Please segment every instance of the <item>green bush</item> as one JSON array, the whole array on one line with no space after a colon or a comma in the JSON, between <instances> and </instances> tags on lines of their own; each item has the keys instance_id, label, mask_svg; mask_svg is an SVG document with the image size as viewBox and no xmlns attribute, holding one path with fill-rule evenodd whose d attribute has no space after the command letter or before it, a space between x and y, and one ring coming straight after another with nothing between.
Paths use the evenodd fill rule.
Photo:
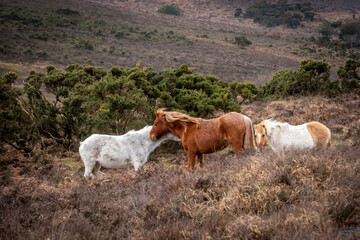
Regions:
<instances>
[{"instance_id":1,"label":"green bush","mask_svg":"<svg viewBox=\"0 0 360 240\"><path fill-rule=\"evenodd\" d=\"M37 33L30 35L30 38L36 39L44 41L47 41L49 37L48 33L44 32L39 32L41 33Z\"/></svg>"},{"instance_id":2,"label":"green bush","mask_svg":"<svg viewBox=\"0 0 360 240\"><path fill-rule=\"evenodd\" d=\"M12 85L16 80L18 76L15 72L8 72L2 77L0 77L0 123L0 144L7 144L17 149L22 150L26 153L30 152L31 148L35 145L33 144L40 139L35 139L35 137L31 132L35 131L32 124L32 120L34 120L27 109L21 102L21 93L13 88Z\"/></svg>"},{"instance_id":3,"label":"green bush","mask_svg":"<svg viewBox=\"0 0 360 240\"><path fill-rule=\"evenodd\" d=\"M7 54L12 52L12 47L6 44L0 44L0 53Z\"/></svg>"},{"instance_id":4,"label":"green bush","mask_svg":"<svg viewBox=\"0 0 360 240\"><path fill-rule=\"evenodd\" d=\"M280 70L273 75L272 79L263 86L261 90L261 96L258 98L283 98L289 96L312 95L318 94L322 94L330 96L339 92L339 88L338 85L334 84L329 80L330 72L330 66L323 60L321 61L305 60L300 63L300 67L297 71L289 69Z\"/></svg>"},{"instance_id":5,"label":"green bush","mask_svg":"<svg viewBox=\"0 0 360 240\"><path fill-rule=\"evenodd\" d=\"M351 22L349 23L343 24L340 29L340 31L339 38L345 42L348 47L360 47L360 22Z\"/></svg>"},{"instance_id":6,"label":"green bush","mask_svg":"<svg viewBox=\"0 0 360 240\"><path fill-rule=\"evenodd\" d=\"M235 43L241 47L241 48L245 48L247 46L252 44L252 42L251 41L247 39L245 35L238 35L240 36L235 36Z\"/></svg>"},{"instance_id":7,"label":"green bush","mask_svg":"<svg viewBox=\"0 0 360 240\"><path fill-rule=\"evenodd\" d=\"M256 2L249 6L246 10L244 17L249 18L253 18L254 22L259 23L268 27L274 27L280 25L285 25L289 27L294 28L298 27L303 19L312 21L314 17L314 13L312 11L311 3L305 2L306 3L290 4L285 0L280 0L276 3L268 3L265 1Z\"/></svg>"},{"instance_id":8,"label":"green bush","mask_svg":"<svg viewBox=\"0 0 360 240\"><path fill-rule=\"evenodd\" d=\"M71 15L80 16L80 13L78 11L72 10L68 8L60 8L62 9L58 9L55 11L59 14L67 15Z\"/></svg>"},{"instance_id":9,"label":"green bush","mask_svg":"<svg viewBox=\"0 0 360 240\"><path fill-rule=\"evenodd\" d=\"M7 73L0 81L0 97L5 100L1 102L4 111L0 111L2 141L20 149L30 149L43 138L50 138L68 149L76 147L75 142L93 133L121 134L131 129L137 129L153 122L153 111L159 108L185 112L195 117L209 117L217 111L240 111L240 106L236 101L237 94L246 95L246 89L231 91L229 84L211 76L203 76L196 74L185 63L176 69L165 69L159 72L155 72L147 68L124 68L115 66L107 70L91 66L72 64L62 70L57 69L53 66L48 66L45 74L33 72L25 79L24 97L20 98L20 94L10 88L17 78L16 73ZM53 100L49 101L44 94L54 96ZM248 89L252 89L249 84Z\"/></svg>"},{"instance_id":10,"label":"green bush","mask_svg":"<svg viewBox=\"0 0 360 240\"><path fill-rule=\"evenodd\" d=\"M242 99L241 103L242 103L247 100L251 100L255 98L258 93L258 90L255 84L253 83L245 82L239 83L234 81L230 84L230 88L232 92L235 96L239 96L238 95L242 97Z\"/></svg>"},{"instance_id":11,"label":"green bush","mask_svg":"<svg viewBox=\"0 0 360 240\"><path fill-rule=\"evenodd\" d=\"M339 69L337 73L340 80L340 86L341 90L345 92L349 92L354 90L358 90L360 87L360 76L358 73L360 69L360 61L358 60L348 60L345 64L345 66L340 66Z\"/></svg>"},{"instance_id":12,"label":"green bush","mask_svg":"<svg viewBox=\"0 0 360 240\"><path fill-rule=\"evenodd\" d=\"M75 48L79 48L92 51L94 50L94 46L92 42L88 39L83 38L79 40L77 44L75 44Z\"/></svg>"},{"instance_id":13,"label":"green bush","mask_svg":"<svg viewBox=\"0 0 360 240\"><path fill-rule=\"evenodd\" d=\"M171 15L180 16L182 13L179 7L178 7L174 5L166 5L164 6L159 9L158 10L159 13L167 14Z\"/></svg>"},{"instance_id":14,"label":"green bush","mask_svg":"<svg viewBox=\"0 0 360 240\"><path fill-rule=\"evenodd\" d=\"M236 17L240 17L240 16L242 13L242 8L237 8L235 11L234 15L235 19Z\"/></svg>"}]
</instances>

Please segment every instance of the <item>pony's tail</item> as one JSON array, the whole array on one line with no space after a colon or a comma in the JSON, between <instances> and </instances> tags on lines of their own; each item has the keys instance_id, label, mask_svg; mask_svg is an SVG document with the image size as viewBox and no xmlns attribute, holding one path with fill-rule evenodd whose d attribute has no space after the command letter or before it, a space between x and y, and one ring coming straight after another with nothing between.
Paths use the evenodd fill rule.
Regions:
<instances>
[{"instance_id":1,"label":"pony's tail","mask_svg":"<svg viewBox=\"0 0 360 240\"><path fill-rule=\"evenodd\" d=\"M332 144L331 140L331 136L330 134L329 139L327 144L327 148L329 148L331 145Z\"/></svg>"},{"instance_id":2,"label":"pony's tail","mask_svg":"<svg viewBox=\"0 0 360 240\"><path fill-rule=\"evenodd\" d=\"M251 119L246 116L245 115L244 119L246 127L245 139L244 144L244 148L250 148L256 150L257 148L255 143L254 134L254 130L253 125Z\"/></svg>"}]
</instances>

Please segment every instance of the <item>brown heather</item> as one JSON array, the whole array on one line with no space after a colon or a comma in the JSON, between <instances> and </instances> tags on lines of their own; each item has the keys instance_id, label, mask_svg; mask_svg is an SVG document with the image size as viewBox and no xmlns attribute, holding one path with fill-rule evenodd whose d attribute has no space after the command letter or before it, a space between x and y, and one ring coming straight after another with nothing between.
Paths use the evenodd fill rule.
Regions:
<instances>
[{"instance_id":1,"label":"brown heather","mask_svg":"<svg viewBox=\"0 0 360 240\"><path fill-rule=\"evenodd\" d=\"M151 155L151 161L146 164L137 172L132 169L102 170L107 174L92 181L86 181L82 176L84 168L77 153L66 153L60 156L41 152L29 160L14 152L6 152L1 155L0 206L0 239L7 239L360 239L360 144L359 133L360 100L358 96L347 96L339 98L329 99L318 97L311 97L281 101L255 103L243 107L243 113L251 117L255 124L268 117L296 124L313 120L322 122L332 130L334 144L330 149L316 151L312 150L276 155L268 148L258 152L245 151L237 157L229 150L205 156L203 168L197 168L192 172L187 169L186 155L177 144L167 144ZM179 149L175 154L166 149Z\"/></svg>"}]
</instances>

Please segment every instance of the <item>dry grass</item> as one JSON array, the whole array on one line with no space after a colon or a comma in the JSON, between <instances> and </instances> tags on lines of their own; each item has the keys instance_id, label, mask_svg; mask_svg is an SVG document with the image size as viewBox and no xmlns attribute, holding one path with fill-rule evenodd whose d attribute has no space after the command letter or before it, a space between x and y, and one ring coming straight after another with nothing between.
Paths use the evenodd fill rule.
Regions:
<instances>
[{"instance_id":1,"label":"dry grass","mask_svg":"<svg viewBox=\"0 0 360 240\"><path fill-rule=\"evenodd\" d=\"M292 122L308 120L310 109L313 114L325 104L324 114L327 118L326 122L333 131L336 144L328 150L312 151L302 151L280 155L276 155L269 148L257 153L246 151L238 157L229 150L206 156L204 167L191 172L186 167L186 154L175 144L167 144L164 149L158 149L151 157L151 161L137 172L131 169L103 170L106 174L93 181L86 181L82 176L84 170L76 153L67 153L62 156L56 157L39 151L31 160L24 159L19 153L9 152L2 155L1 162L0 227L1 239L219 239L358 239L360 235L360 189L359 130L358 97L352 96L334 99L325 99L317 97L267 103L256 103L243 108L249 113L253 109L254 120L260 120L271 112L275 114L275 118ZM334 130L334 126L349 127L348 131ZM288 115L288 108L295 113ZM351 145L346 139L352 139ZM308 107L303 107L305 101Z\"/></svg>"}]
</instances>

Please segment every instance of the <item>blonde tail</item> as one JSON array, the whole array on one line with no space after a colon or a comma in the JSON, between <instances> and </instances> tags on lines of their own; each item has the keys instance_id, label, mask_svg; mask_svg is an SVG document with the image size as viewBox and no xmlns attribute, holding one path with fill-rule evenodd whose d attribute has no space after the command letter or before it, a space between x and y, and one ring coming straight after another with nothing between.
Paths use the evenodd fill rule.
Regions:
<instances>
[{"instance_id":1,"label":"blonde tail","mask_svg":"<svg viewBox=\"0 0 360 240\"><path fill-rule=\"evenodd\" d=\"M245 139L244 144L244 148L250 148L256 150L257 148L255 142L254 135L254 131L252 122L250 118L246 116L244 116L244 120L246 127Z\"/></svg>"}]
</instances>

